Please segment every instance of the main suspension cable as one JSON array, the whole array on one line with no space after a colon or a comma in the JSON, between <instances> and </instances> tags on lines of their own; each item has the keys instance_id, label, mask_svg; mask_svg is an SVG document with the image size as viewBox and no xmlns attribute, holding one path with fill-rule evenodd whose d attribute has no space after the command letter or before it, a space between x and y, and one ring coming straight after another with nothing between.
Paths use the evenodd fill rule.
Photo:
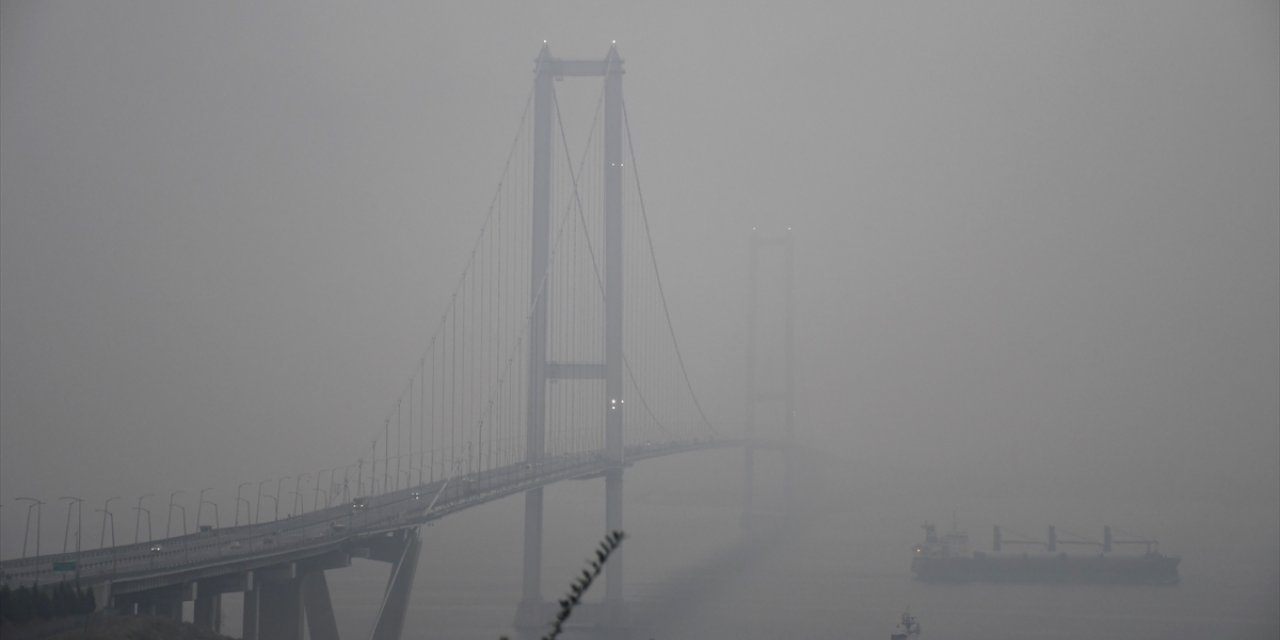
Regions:
<instances>
[{"instance_id":1,"label":"main suspension cable","mask_svg":"<svg viewBox=\"0 0 1280 640\"><path fill-rule=\"evenodd\" d=\"M641 210L647 244L653 268L658 291L680 370L695 406L704 424L715 437L719 435L714 427L707 418L690 381L681 351L679 347L657 264L647 213L641 188L633 143L626 106L624 100L622 106L623 120L627 135L628 146L639 205Z\"/></svg>"}]
</instances>

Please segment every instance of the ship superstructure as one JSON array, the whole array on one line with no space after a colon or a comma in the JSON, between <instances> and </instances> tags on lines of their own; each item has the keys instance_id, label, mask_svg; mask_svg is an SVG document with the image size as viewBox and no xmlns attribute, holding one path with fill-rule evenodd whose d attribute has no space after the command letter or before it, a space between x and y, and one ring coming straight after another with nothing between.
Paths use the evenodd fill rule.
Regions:
<instances>
[{"instance_id":1,"label":"ship superstructure","mask_svg":"<svg viewBox=\"0 0 1280 640\"><path fill-rule=\"evenodd\" d=\"M912 615L908 612L904 612L901 616L900 622L891 633L891 640L919 640L922 633L922 628L916 617Z\"/></svg>"}]
</instances>

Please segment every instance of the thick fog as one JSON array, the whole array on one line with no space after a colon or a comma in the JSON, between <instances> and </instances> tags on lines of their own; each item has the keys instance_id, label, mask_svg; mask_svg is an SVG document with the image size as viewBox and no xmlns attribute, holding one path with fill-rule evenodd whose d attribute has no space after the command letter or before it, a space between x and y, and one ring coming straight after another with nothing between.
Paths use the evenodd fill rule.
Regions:
<instances>
[{"instance_id":1,"label":"thick fog","mask_svg":"<svg viewBox=\"0 0 1280 640\"><path fill-rule=\"evenodd\" d=\"M191 522L204 487L229 520L237 485L343 465L366 453L450 298L516 132L543 40L557 57L602 59L613 40L626 64L625 97L655 248L689 375L711 419L735 434L744 422L748 245L751 232L792 235L795 248L796 436L825 457L821 497L849 512L850 536L872 542L839 553L883 558L905 576L920 521L959 519L981 547L993 524L1074 527L1095 535L1107 523L1161 539L1161 549L1183 556L1183 577L1258 583L1245 607L1273 625L1280 582L1280 54L1280 6L1276 2L884 3L673 2L329 3L3 2L0 24L0 556L21 555L28 496L43 499L43 551L60 549L67 495L85 498L85 543L98 543L103 500L115 496L116 536L133 541L134 500L148 492L157 531L169 492L184 491ZM693 455L660 463L682 485L724 487L710 499L736 505L738 477Z\"/></svg>"}]
</instances>

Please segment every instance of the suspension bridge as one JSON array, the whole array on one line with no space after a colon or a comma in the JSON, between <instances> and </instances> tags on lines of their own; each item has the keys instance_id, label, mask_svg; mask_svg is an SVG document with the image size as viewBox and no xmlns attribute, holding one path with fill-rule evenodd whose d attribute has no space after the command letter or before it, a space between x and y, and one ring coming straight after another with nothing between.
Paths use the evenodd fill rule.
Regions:
<instances>
[{"instance_id":1,"label":"suspension bridge","mask_svg":"<svg viewBox=\"0 0 1280 640\"><path fill-rule=\"evenodd\" d=\"M182 532L151 538L151 513L140 497L134 506L134 543L117 543L111 500L102 509L102 536L96 549L81 549L80 501L68 501L66 529L70 531L75 506L77 548L39 553L40 499L26 498L29 515L36 513L36 553L0 563L5 585L52 584L66 579L94 588L99 607L181 618L184 602L193 602L193 621L201 627L218 630L222 593L243 592L243 638L336 640L339 637L325 572L350 565L353 557L391 563L391 572L371 636L375 640L400 638L421 544L418 527L449 514L514 494L524 493L523 587L521 602L514 604L518 632L538 638L555 614L542 591L543 486L572 478L604 478L606 530L623 530L623 485L625 467L648 458L720 447L745 446L750 500L752 461L761 447L775 448L792 430L793 388L790 312L786 321L785 382L781 390L761 391L753 345L749 351L747 428L737 435L720 432L704 412L689 379L658 269L622 88L624 64L614 46L602 60L556 59L544 43L534 69L534 79L498 183L464 268L434 329L425 335L416 364L382 422L353 447L354 463L269 483L242 483L237 489L231 518L217 518L217 505L200 493L195 531L187 531L185 507L169 496L168 514L181 509ZM580 150L570 149L555 82L580 77L602 80L585 143ZM603 625L625 630L627 611L623 597L623 561L620 552L611 556L605 573L604 600L593 614ZM791 238L752 239L752 306L757 305L755 257L760 247L784 247L789 282ZM782 416L772 439L759 437L760 403L774 403ZM201 526L207 504L217 520L231 520L230 526Z\"/></svg>"}]
</instances>

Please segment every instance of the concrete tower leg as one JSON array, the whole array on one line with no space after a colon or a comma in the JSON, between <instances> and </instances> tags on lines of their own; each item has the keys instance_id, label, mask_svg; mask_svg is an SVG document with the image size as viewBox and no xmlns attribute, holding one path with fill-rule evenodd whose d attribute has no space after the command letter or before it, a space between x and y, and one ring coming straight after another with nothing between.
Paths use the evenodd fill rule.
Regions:
<instances>
[{"instance_id":1,"label":"concrete tower leg","mask_svg":"<svg viewBox=\"0 0 1280 640\"><path fill-rule=\"evenodd\" d=\"M302 595L306 618L308 633L310 640L339 640L335 617L324 571L317 571L306 575L302 578Z\"/></svg>"},{"instance_id":2,"label":"concrete tower leg","mask_svg":"<svg viewBox=\"0 0 1280 640\"><path fill-rule=\"evenodd\" d=\"M795 508L795 486L799 469L794 446L795 393L794 378L794 303L793 280L794 246L791 228L787 227L784 235L766 237L753 229L750 237L748 275L749 281L747 308L746 408L744 478L744 508L743 523L749 534L772 533L786 521L785 514ZM779 248L784 262L783 301L784 324L782 338L783 360L783 389L764 389L757 374L760 340L757 317L762 307L759 292L761 287L759 263L762 247ZM756 494L756 479L757 451L776 459L780 454L783 467L783 485L780 505L776 496ZM780 410L782 420L781 431L761 438L758 410L762 402L769 402L771 422ZM766 308L776 307L770 302Z\"/></svg>"},{"instance_id":3,"label":"concrete tower leg","mask_svg":"<svg viewBox=\"0 0 1280 640\"><path fill-rule=\"evenodd\" d=\"M261 592L256 584L252 587L244 591L242 623L242 640L259 640L259 609Z\"/></svg>"},{"instance_id":4,"label":"concrete tower leg","mask_svg":"<svg viewBox=\"0 0 1280 640\"><path fill-rule=\"evenodd\" d=\"M264 581L260 587L258 621L258 630L261 638L265 640L302 640L303 622L302 613L301 580L297 578L278 581Z\"/></svg>"},{"instance_id":5,"label":"concrete tower leg","mask_svg":"<svg viewBox=\"0 0 1280 640\"><path fill-rule=\"evenodd\" d=\"M607 471L605 475L606 485L606 528L609 532L622 530L623 471L620 467ZM622 549L616 549L608 559L605 575L606 581L605 601L609 604L617 604L623 602L623 564Z\"/></svg>"},{"instance_id":6,"label":"concrete tower leg","mask_svg":"<svg viewBox=\"0 0 1280 640\"><path fill-rule=\"evenodd\" d=\"M622 61L616 49L611 47L605 60L603 145L604 149L604 183L603 208L605 280L605 384L606 392L605 443L606 453L612 464L606 475L606 528L609 532L622 530L623 471L625 444L623 434L625 401L623 383L623 268L622 151ZM623 567L621 554L616 552L609 560L606 576L606 600L611 611L620 611L623 600Z\"/></svg>"},{"instance_id":7,"label":"concrete tower leg","mask_svg":"<svg viewBox=\"0 0 1280 640\"><path fill-rule=\"evenodd\" d=\"M757 314L759 279L758 261L759 257L760 237L754 227L750 236L748 272L747 334L746 381L745 407L746 411L744 457L744 499L743 522L744 527L749 527L751 518L755 511L754 497L755 475L755 452L754 441L757 435L757 377L756 373L757 353Z\"/></svg>"},{"instance_id":8,"label":"concrete tower leg","mask_svg":"<svg viewBox=\"0 0 1280 640\"><path fill-rule=\"evenodd\" d=\"M152 615L177 621L182 621L183 603L182 590L178 588L166 588L154 592L150 597Z\"/></svg>"},{"instance_id":9,"label":"concrete tower leg","mask_svg":"<svg viewBox=\"0 0 1280 640\"><path fill-rule=\"evenodd\" d=\"M526 491L524 533L524 554L522 592L522 604L541 605L542 601L541 592L542 539L543 521L543 501L544 493L542 487Z\"/></svg>"},{"instance_id":10,"label":"concrete tower leg","mask_svg":"<svg viewBox=\"0 0 1280 640\"><path fill-rule=\"evenodd\" d=\"M552 145L552 135L554 128L554 80L562 70L544 43L537 60L534 93L532 191L531 212L530 283L531 305L528 351L528 386L526 428L526 460L528 469L536 470L545 452L548 297L543 281L549 266ZM515 623L521 638L540 636L526 631L540 617L543 606L540 589L541 584L543 512L543 488L534 488L525 493L525 505L522 592Z\"/></svg>"},{"instance_id":11,"label":"concrete tower leg","mask_svg":"<svg viewBox=\"0 0 1280 640\"><path fill-rule=\"evenodd\" d=\"M605 572L605 594L602 610L602 618L599 622L602 637L614 639L619 638L628 638L630 633L630 615L623 591L623 561L622 548L613 551L608 560ZM606 530L611 531L622 531L623 469L619 467L605 472L606 490Z\"/></svg>"},{"instance_id":12,"label":"concrete tower leg","mask_svg":"<svg viewBox=\"0 0 1280 640\"><path fill-rule=\"evenodd\" d=\"M789 228L783 243L784 255L785 300L784 349L785 380L784 385L784 436L785 441L784 460L784 510L793 511L798 503L795 499L796 469L796 455L794 434L795 412L795 373L794 302L794 239Z\"/></svg>"},{"instance_id":13,"label":"concrete tower leg","mask_svg":"<svg viewBox=\"0 0 1280 640\"><path fill-rule=\"evenodd\" d=\"M371 640L400 640L407 611L421 548L421 542L416 527L406 538L403 552L398 562L393 566Z\"/></svg>"},{"instance_id":14,"label":"concrete tower leg","mask_svg":"<svg viewBox=\"0 0 1280 640\"><path fill-rule=\"evenodd\" d=\"M206 594L198 592L194 602L194 610L193 621L194 625L201 629L219 633L221 624L221 594L216 592Z\"/></svg>"},{"instance_id":15,"label":"concrete tower leg","mask_svg":"<svg viewBox=\"0 0 1280 640\"><path fill-rule=\"evenodd\" d=\"M613 47L603 60L563 60L552 57L545 43L537 60L533 102L533 164L531 214L531 308L529 332L526 455L527 468L537 469L545 455L546 389L547 378L604 378L605 451L611 465L606 474L607 493L606 526L611 530L622 529L622 470L625 464L623 433L624 386L622 350L623 322L623 225L622 196L623 156L622 133L624 126L622 94L623 62ZM570 76L604 77L603 167L602 219L604 248L604 363L587 363L581 367L567 369L547 360L548 321L546 279L549 255L552 149L551 138L554 131L554 80ZM541 580L543 521L543 492L541 488L526 491L523 591L515 622L519 637L538 637L546 631L556 607L542 601ZM622 612L622 581L621 558L614 556L607 571L606 599Z\"/></svg>"}]
</instances>

